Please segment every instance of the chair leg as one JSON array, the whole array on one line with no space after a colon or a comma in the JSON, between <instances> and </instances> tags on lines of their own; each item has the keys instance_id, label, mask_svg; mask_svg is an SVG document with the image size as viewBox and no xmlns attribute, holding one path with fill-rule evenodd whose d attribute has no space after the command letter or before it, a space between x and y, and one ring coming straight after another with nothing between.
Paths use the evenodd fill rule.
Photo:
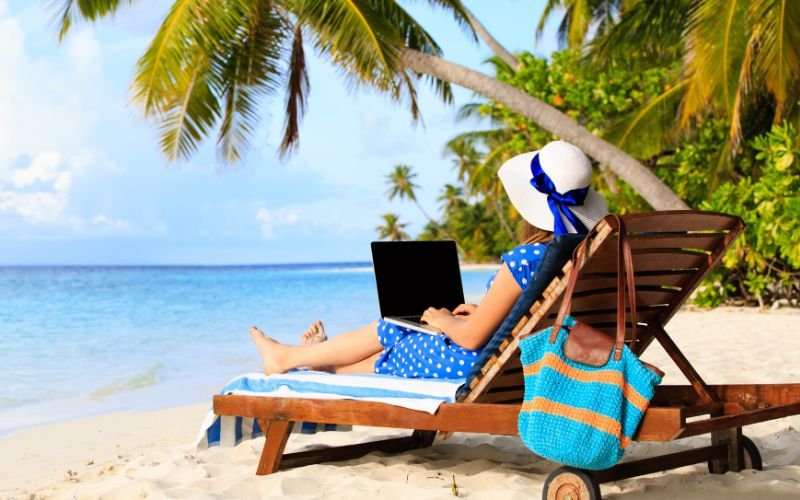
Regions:
<instances>
[{"instance_id":1,"label":"chair leg","mask_svg":"<svg viewBox=\"0 0 800 500\"><path fill-rule=\"evenodd\" d=\"M429 447L432 445L437 434L437 431L432 431L416 430L412 433L412 437L416 439L418 444L417 448L424 448Z\"/></svg>"},{"instance_id":2,"label":"chair leg","mask_svg":"<svg viewBox=\"0 0 800 500\"><path fill-rule=\"evenodd\" d=\"M727 445L728 449L727 457L716 459L712 459L709 463L709 472L716 474L723 474L728 471L739 472L744 468L744 452L741 426L733 428L717 431L711 433L711 437L712 445Z\"/></svg>"},{"instance_id":3,"label":"chair leg","mask_svg":"<svg viewBox=\"0 0 800 500\"><path fill-rule=\"evenodd\" d=\"M258 475L266 475L278 471L283 453L293 426L294 422L288 421L266 420L258 419L259 426L262 428L266 439L256 473Z\"/></svg>"}]
</instances>

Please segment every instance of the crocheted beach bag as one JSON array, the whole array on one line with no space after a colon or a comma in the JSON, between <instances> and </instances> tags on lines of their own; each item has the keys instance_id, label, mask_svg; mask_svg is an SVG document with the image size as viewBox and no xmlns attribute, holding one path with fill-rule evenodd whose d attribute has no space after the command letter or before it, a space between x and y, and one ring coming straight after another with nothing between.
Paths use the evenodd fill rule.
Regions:
<instances>
[{"instance_id":1,"label":"crocheted beach bag","mask_svg":"<svg viewBox=\"0 0 800 500\"><path fill-rule=\"evenodd\" d=\"M525 386L524 400L518 422L519 433L527 447L542 457L574 467L593 470L607 469L617 463L635 434L662 375L656 368L647 366L625 345L625 288L628 288L634 340L636 322L634 285L631 253L625 237L624 224L614 216L619 225L618 248L618 306L616 339L569 316L572 295L578 275L588 252L589 236L579 247L573 260L573 267L559 313L553 326L523 338L520 343Z\"/></svg>"}]
</instances>

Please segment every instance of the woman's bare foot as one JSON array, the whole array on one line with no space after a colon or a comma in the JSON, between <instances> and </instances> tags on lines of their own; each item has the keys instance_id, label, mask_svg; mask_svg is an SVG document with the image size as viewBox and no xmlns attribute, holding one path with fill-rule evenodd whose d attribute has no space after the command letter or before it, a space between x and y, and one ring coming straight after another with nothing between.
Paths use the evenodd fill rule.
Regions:
<instances>
[{"instance_id":1,"label":"woman's bare foot","mask_svg":"<svg viewBox=\"0 0 800 500\"><path fill-rule=\"evenodd\" d=\"M323 342L327 340L327 336L325 332L323 323L318 320L311 324L305 333L301 337L301 345L311 345Z\"/></svg>"},{"instance_id":2,"label":"woman's bare foot","mask_svg":"<svg viewBox=\"0 0 800 500\"><path fill-rule=\"evenodd\" d=\"M282 344L268 337L256 327L252 326L249 330L250 335L258 350L263 362L264 371L267 375L283 373L292 367L284 366L286 356L290 347Z\"/></svg>"}]
</instances>

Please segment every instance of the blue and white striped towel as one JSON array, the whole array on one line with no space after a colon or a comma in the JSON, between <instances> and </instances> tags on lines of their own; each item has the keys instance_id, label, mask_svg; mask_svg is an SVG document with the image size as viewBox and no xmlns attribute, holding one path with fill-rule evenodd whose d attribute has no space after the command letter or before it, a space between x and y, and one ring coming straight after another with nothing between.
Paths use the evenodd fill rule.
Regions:
<instances>
[{"instance_id":1,"label":"blue and white striped towel","mask_svg":"<svg viewBox=\"0 0 800 500\"><path fill-rule=\"evenodd\" d=\"M434 414L442 402L454 402L458 389L464 384L464 379L413 379L384 375L362 374L346 375L312 371L297 371L284 374L267 376L260 373L249 373L233 379L222 389L221 394L267 397L292 397L316 399L350 399L385 403ZM197 439L197 447L201 449L216 445L234 446L243 440L262 436L262 431L254 418L219 416L209 411L204 421ZM301 426L302 432L318 430L333 430L330 425L319 425L305 422Z\"/></svg>"}]
</instances>

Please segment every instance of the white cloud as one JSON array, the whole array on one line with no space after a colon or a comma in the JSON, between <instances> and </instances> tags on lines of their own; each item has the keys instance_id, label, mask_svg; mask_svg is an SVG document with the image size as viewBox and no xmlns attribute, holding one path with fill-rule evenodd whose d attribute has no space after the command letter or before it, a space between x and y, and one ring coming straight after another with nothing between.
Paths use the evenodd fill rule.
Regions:
<instances>
[{"instance_id":1,"label":"white cloud","mask_svg":"<svg viewBox=\"0 0 800 500\"><path fill-rule=\"evenodd\" d=\"M71 61L76 71L80 73L92 72L97 73L101 62L101 49L91 29L87 28L73 34L71 34L67 45L67 51Z\"/></svg>"},{"instance_id":2,"label":"white cloud","mask_svg":"<svg viewBox=\"0 0 800 500\"><path fill-rule=\"evenodd\" d=\"M39 181L45 183L51 183L60 175L59 168L62 162L59 154L54 152L46 152L35 157L29 167L13 169L10 175L10 180L13 187L18 188L22 188L27 187ZM2 182L2 177L0 177L0 182Z\"/></svg>"},{"instance_id":3,"label":"white cloud","mask_svg":"<svg viewBox=\"0 0 800 500\"><path fill-rule=\"evenodd\" d=\"M71 202L75 180L94 172L119 170L118 166L107 164L97 150L91 146L96 118L109 102L103 90L104 82L99 77L101 65L101 50L90 27L72 33L63 48L57 48L68 56L51 58L32 55L26 43L27 34L20 19L8 12L6 0L0 0L0 124L0 215L11 216L23 231L25 226L40 226L39 231L64 230L74 233L128 233L132 226L126 221L102 213L89 215L77 213ZM55 49L55 35L50 31L51 41ZM31 38L39 37L34 25Z\"/></svg>"},{"instance_id":4,"label":"white cloud","mask_svg":"<svg viewBox=\"0 0 800 500\"><path fill-rule=\"evenodd\" d=\"M300 221L301 211L298 207L284 207L273 210L263 208L257 209L256 218L259 224L262 237L267 240L274 239L276 236L275 232L277 227L282 226L288 226L293 225Z\"/></svg>"},{"instance_id":5,"label":"white cloud","mask_svg":"<svg viewBox=\"0 0 800 500\"><path fill-rule=\"evenodd\" d=\"M110 218L103 214L99 214L92 217L91 223L95 226L99 228L104 232L115 233L129 233L131 230L131 226L129 222L121 219Z\"/></svg>"}]
</instances>

